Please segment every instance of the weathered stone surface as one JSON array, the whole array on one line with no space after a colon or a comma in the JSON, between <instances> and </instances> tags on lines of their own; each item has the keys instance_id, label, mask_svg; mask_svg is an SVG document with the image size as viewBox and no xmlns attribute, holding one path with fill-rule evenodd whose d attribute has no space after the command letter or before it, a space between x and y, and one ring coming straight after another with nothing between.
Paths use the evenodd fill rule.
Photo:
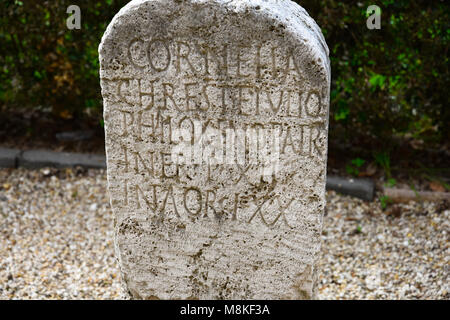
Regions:
<instances>
[{"instance_id":1,"label":"weathered stone surface","mask_svg":"<svg viewBox=\"0 0 450 320\"><path fill-rule=\"evenodd\" d=\"M304 9L291 1L221 0L134 0L122 9L108 26L99 49L101 66L100 72L104 109L109 190L115 218L115 245L124 280L134 298L184 299L293 299L314 297L317 272L315 266L318 259L325 195L330 68L327 47L320 30Z\"/></svg>"}]
</instances>

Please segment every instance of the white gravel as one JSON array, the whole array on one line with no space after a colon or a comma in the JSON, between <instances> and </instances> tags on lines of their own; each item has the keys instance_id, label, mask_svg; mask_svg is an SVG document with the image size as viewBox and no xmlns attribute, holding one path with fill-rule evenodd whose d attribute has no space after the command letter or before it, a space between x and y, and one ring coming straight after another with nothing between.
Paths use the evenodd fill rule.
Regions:
<instances>
[{"instance_id":1,"label":"white gravel","mask_svg":"<svg viewBox=\"0 0 450 320\"><path fill-rule=\"evenodd\" d=\"M120 281L120 273L114 256L112 227L113 219L106 188L106 176L104 170L56 169L31 170L19 169L0 169L0 299L120 299L125 297ZM328 192L327 214L324 219L323 244L323 254L320 265L319 299L449 299L450 270L449 259L449 225L450 211L448 203L414 203L393 206L386 211L382 211L378 202L369 203Z\"/></svg>"},{"instance_id":2,"label":"white gravel","mask_svg":"<svg viewBox=\"0 0 450 320\"><path fill-rule=\"evenodd\" d=\"M449 227L450 212L448 203L413 202L393 205L385 211L381 210L379 202L368 203L363 201L329 192L327 199L327 214L324 219L321 268L319 295L320 299L450 299L450 270Z\"/></svg>"}]
</instances>

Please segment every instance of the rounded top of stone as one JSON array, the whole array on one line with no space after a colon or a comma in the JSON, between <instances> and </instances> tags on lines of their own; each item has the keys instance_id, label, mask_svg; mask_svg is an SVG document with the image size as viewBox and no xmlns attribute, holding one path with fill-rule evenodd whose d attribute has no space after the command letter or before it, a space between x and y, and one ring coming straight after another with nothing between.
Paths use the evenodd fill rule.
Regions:
<instances>
[{"instance_id":1,"label":"rounded top of stone","mask_svg":"<svg viewBox=\"0 0 450 320\"><path fill-rule=\"evenodd\" d=\"M313 60L317 62L326 72L329 79L330 75L330 69L329 50L320 28L317 24L301 6L290 0L132 0L117 13L109 25L103 36L99 49L100 55L106 52L105 47L108 39L114 38L115 31L122 25L126 26L130 21L134 21L134 15L145 6L152 10L154 16L160 15L166 18L171 16L171 13L177 13L179 6L208 6L213 8L217 11L227 12L265 20L270 22L282 29L285 35L286 40L290 39L295 39L305 46L309 48L308 53L312 55Z\"/></svg>"}]
</instances>

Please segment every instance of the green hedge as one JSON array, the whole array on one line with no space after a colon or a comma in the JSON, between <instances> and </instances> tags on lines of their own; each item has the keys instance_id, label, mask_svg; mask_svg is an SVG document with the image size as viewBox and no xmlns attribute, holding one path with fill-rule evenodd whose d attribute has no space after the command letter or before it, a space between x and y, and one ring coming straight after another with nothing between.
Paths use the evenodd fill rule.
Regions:
<instances>
[{"instance_id":1,"label":"green hedge","mask_svg":"<svg viewBox=\"0 0 450 320\"><path fill-rule=\"evenodd\" d=\"M449 138L450 110L448 90L450 86L448 67L450 32L450 6L442 1L411 1L407 0L353 1L349 4L331 0L300 1L320 25L329 46L332 65L331 120L330 125L331 131L338 139L359 140L363 138L376 139L381 145L390 146L394 137L411 137L429 143L441 143ZM381 9L381 30L368 30L366 26L366 8L372 4L377 4Z\"/></svg>"},{"instance_id":2,"label":"green hedge","mask_svg":"<svg viewBox=\"0 0 450 320\"><path fill-rule=\"evenodd\" d=\"M380 141L389 145L393 137L405 136L423 140L427 143L440 143L449 138L449 94L448 51L450 35L449 20L449 6L442 1L380 0L376 2L381 8L381 30L368 30L366 26L366 8L376 1L360 1L308 0L299 2L319 24L329 45L332 64L332 81L330 127L331 140L343 142ZM56 116L79 119L84 117L97 118L100 124L102 110L98 74L98 59L97 48L104 30L116 12L128 1L124 0L88 1L63 0L59 1L33 1L1 0L0 7L0 103L8 108L19 106L50 109ZM82 29L69 31L66 27L67 6L78 3L82 12Z\"/></svg>"}]
</instances>

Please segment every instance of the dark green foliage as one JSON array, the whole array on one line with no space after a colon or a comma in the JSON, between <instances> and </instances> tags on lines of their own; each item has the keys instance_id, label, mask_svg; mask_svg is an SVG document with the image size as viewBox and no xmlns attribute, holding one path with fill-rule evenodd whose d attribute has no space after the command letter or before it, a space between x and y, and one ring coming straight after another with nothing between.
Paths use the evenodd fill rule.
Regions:
<instances>
[{"instance_id":1,"label":"dark green foliage","mask_svg":"<svg viewBox=\"0 0 450 320\"><path fill-rule=\"evenodd\" d=\"M407 0L353 1L315 0L317 1L297 1L305 8L321 27L329 47L332 66L332 81L330 127L331 138L353 142L378 139L381 149L390 149L394 137L409 137L423 140L428 143L445 141L449 136L450 108L448 91L450 87L448 64L450 33L450 6L444 1L411 1ZM366 8L375 3L381 8L381 30L369 30L366 26Z\"/></svg>"},{"instance_id":2,"label":"dark green foliage","mask_svg":"<svg viewBox=\"0 0 450 320\"><path fill-rule=\"evenodd\" d=\"M112 18L128 1L124 0L94 1L74 1L70 0L52 1L32 1L0 0L0 104L5 104L9 107L22 106L50 108L55 114L64 118L85 115L101 118L101 102L98 73L99 67L97 49L104 31ZM82 30L69 30L66 26L66 20L69 15L65 12L70 4L78 4L81 9Z\"/></svg>"},{"instance_id":3,"label":"dark green foliage","mask_svg":"<svg viewBox=\"0 0 450 320\"><path fill-rule=\"evenodd\" d=\"M378 141L381 150L388 150L395 137L411 137L429 142L440 143L448 139L450 118L449 97L448 51L450 36L449 17L449 5L443 1L382 0L375 3L381 7L381 30L368 30L366 26L366 9L373 1L297 0L319 24L329 45L332 64L332 78L330 132L332 141L351 142ZM60 117L85 116L101 118L101 100L98 75L98 44L107 25L127 0L87 1L32 1L0 0L0 103L10 108L20 105L49 108ZM66 29L67 7L72 4L79 4L82 12L82 30L71 30Z\"/></svg>"}]
</instances>

